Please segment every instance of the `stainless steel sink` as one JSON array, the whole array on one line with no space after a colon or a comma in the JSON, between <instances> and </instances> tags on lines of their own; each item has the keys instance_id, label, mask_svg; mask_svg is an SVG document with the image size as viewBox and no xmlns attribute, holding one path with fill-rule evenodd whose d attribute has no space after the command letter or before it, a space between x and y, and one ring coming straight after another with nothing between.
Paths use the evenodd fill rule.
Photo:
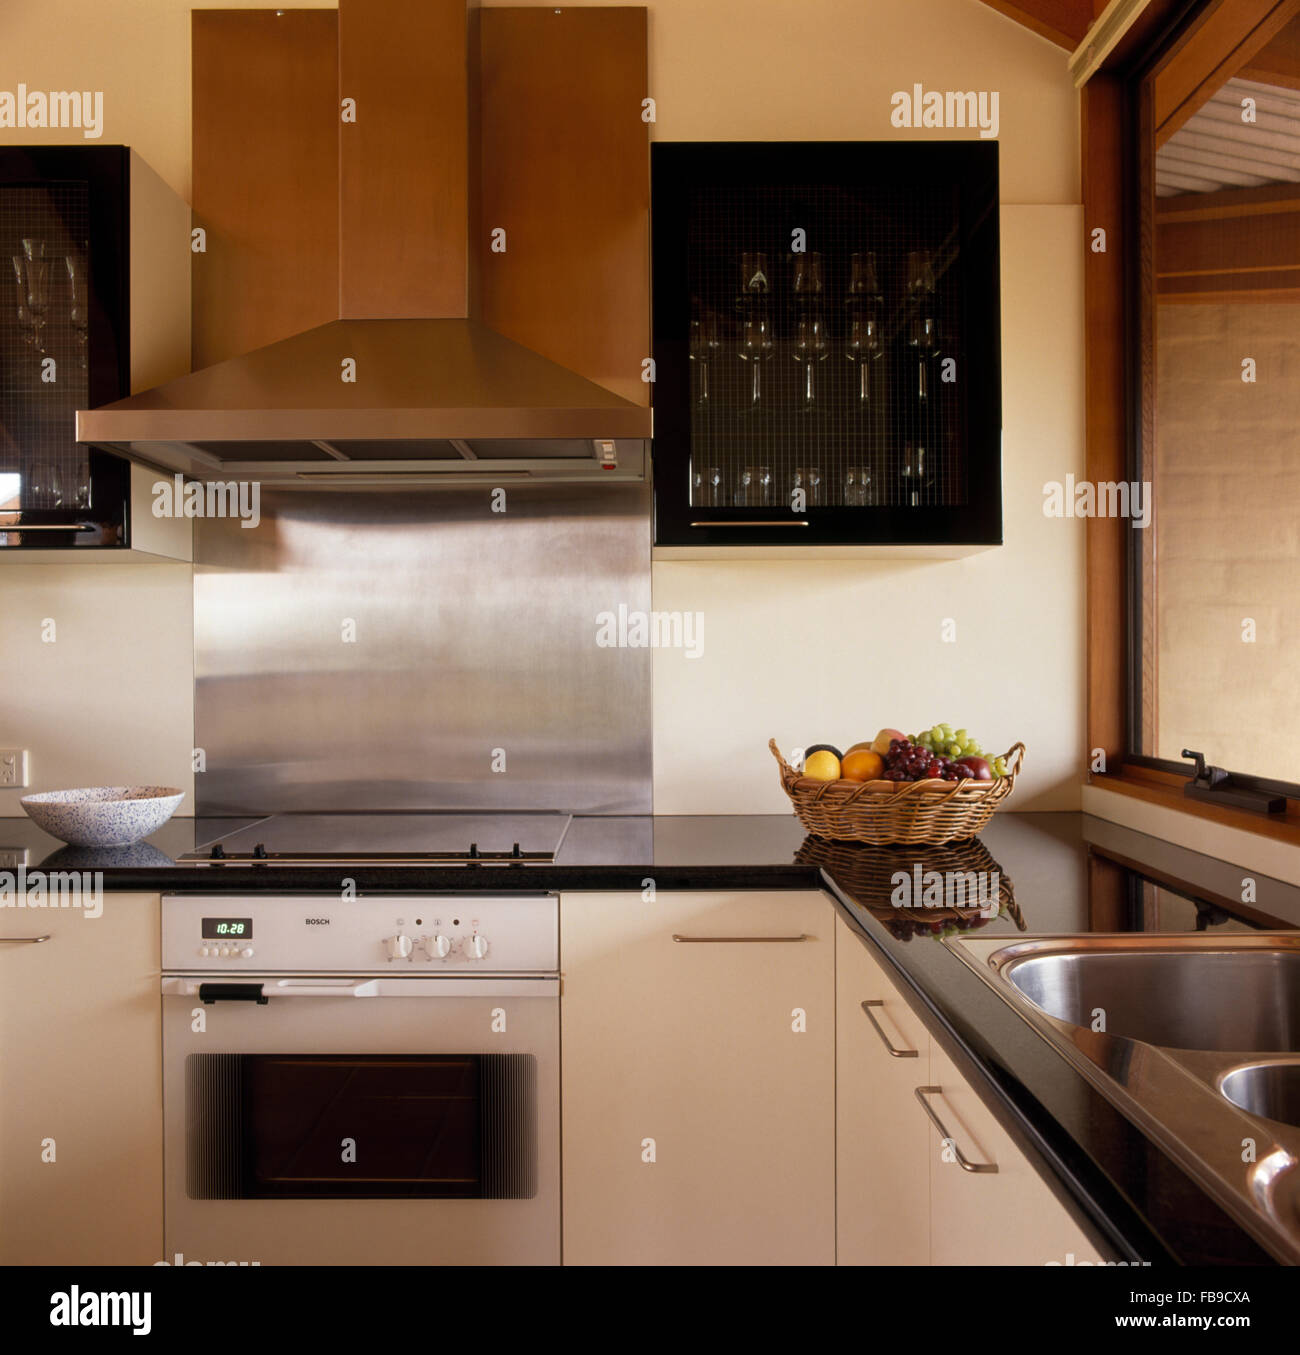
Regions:
<instances>
[{"instance_id":1,"label":"stainless steel sink","mask_svg":"<svg viewBox=\"0 0 1300 1355\"><path fill-rule=\"evenodd\" d=\"M1254 1063L1228 1071L1219 1079L1219 1090L1231 1103L1250 1113L1300 1128L1300 1061L1275 1060Z\"/></svg>"},{"instance_id":2,"label":"stainless steel sink","mask_svg":"<svg viewBox=\"0 0 1300 1355\"><path fill-rule=\"evenodd\" d=\"M953 937L946 943L1103 1093L1178 1160L1268 1251L1289 1264L1300 1264L1300 933L1262 933L1145 935L1127 934L1005 939Z\"/></svg>"},{"instance_id":3,"label":"stainless steel sink","mask_svg":"<svg viewBox=\"0 0 1300 1355\"><path fill-rule=\"evenodd\" d=\"M1265 949L1164 950L1103 948L1081 943L1078 949L1011 959L999 967L1002 977L1039 1008L1061 1021L1164 1047L1220 1051L1300 1051L1300 950Z\"/></svg>"}]
</instances>

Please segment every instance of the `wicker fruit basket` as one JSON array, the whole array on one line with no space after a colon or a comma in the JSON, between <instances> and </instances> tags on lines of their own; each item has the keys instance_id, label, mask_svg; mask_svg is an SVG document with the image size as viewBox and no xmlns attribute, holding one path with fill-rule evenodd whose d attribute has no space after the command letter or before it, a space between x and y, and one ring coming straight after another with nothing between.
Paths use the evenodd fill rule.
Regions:
<instances>
[{"instance_id":1,"label":"wicker fruit basket","mask_svg":"<svg viewBox=\"0 0 1300 1355\"><path fill-rule=\"evenodd\" d=\"M883 780L858 783L846 781L819 781L801 776L788 765L773 738L768 745L779 765L782 786L791 800L795 813L808 832L827 840L876 844L939 844L976 837L1011 793L1024 760L1025 746L1017 741L1005 755L1008 775L991 781L960 781L926 780L902 783Z\"/></svg>"}]
</instances>

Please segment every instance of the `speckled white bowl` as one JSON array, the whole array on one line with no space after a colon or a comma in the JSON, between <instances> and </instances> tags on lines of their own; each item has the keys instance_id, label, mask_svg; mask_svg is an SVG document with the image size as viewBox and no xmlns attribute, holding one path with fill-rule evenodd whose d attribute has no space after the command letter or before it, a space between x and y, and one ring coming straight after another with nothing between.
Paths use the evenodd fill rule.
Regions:
<instances>
[{"instance_id":1,"label":"speckled white bowl","mask_svg":"<svg viewBox=\"0 0 1300 1355\"><path fill-rule=\"evenodd\" d=\"M48 834L70 845L89 847L118 847L138 842L156 830L171 817L181 803L184 792L171 787L148 786L144 787L99 787L47 792L22 797L20 803L31 819Z\"/></svg>"}]
</instances>

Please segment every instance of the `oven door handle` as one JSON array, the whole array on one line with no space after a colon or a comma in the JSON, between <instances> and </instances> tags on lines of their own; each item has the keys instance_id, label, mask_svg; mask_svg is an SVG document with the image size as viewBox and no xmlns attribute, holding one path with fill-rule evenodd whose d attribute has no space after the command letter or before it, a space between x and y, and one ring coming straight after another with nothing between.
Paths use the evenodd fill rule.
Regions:
<instances>
[{"instance_id":1,"label":"oven door handle","mask_svg":"<svg viewBox=\"0 0 1300 1355\"><path fill-rule=\"evenodd\" d=\"M379 979L362 980L348 978L335 981L318 979L300 980L288 978L260 980L254 982L230 981L223 977L212 976L203 978L165 978L162 982L162 991L165 996L199 997L205 1000L245 1000L265 1003L267 999L289 997L330 997L353 998L375 997L379 995ZM224 990L214 994L213 989Z\"/></svg>"},{"instance_id":2,"label":"oven door handle","mask_svg":"<svg viewBox=\"0 0 1300 1355\"><path fill-rule=\"evenodd\" d=\"M201 989L209 988L208 998L215 1001L241 1000L264 1005L271 999L292 998L398 998L439 1000L492 997L559 998L560 978L551 972L497 976L422 976L388 978L383 976L330 978L308 977L216 974L165 975L161 981L162 996L206 999Z\"/></svg>"}]
</instances>

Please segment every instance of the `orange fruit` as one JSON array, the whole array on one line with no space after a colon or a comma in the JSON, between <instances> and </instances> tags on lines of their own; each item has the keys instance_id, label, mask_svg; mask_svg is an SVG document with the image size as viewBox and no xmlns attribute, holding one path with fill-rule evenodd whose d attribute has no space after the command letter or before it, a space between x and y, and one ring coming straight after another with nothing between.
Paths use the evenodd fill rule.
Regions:
<instances>
[{"instance_id":1,"label":"orange fruit","mask_svg":"<svg viewBox=\"0 0 1300 1355\"><path fill-rule=\"evenodd\" d=\"M867 748L848 752L842 762L841 775L843 779L858 782L864 782L879 779L884 770L884 758Z\"/></svg>"}]
</instances>

